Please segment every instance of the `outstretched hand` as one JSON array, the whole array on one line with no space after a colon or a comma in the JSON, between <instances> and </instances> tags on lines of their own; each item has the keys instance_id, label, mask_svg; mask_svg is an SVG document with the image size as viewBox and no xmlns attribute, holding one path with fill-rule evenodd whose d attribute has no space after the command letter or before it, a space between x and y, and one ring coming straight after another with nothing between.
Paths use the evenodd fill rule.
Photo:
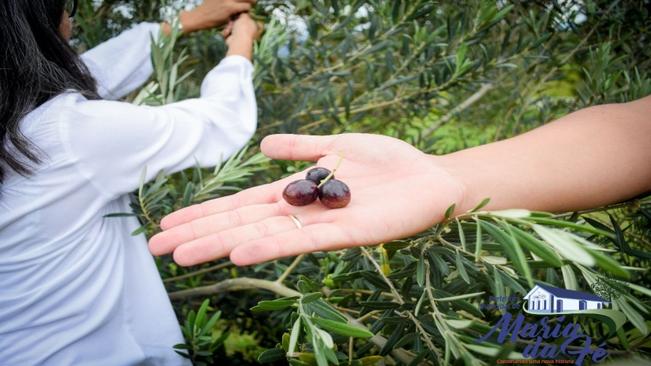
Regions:
<instances>
[{"instance_id":1,"label":"outstretched hand","mask_svg":"<svg viewBox=\"0 0 651 366\"><path fill-rule=\"evenodd\" d=\"M375 244L412 235L424 230L443 219L444 212L451 204L460 202L463 197L463 186L439 166L436 156L428 155L400 140L380 135L353 133L349 134L318 136L282 134L268 136L263 139L260 150L272 159L317 161L316 165L332 170L342 155L343 159L335 174L336 178L343 181L350 187L352 198L347 207L329 210L318 201L303 207L290 206L282 197L282 192L288 183L305 177L306 170L275 182L247 189L232 195L215 199L179 210L163 218L161 225L163 231L150 239L149 247L154 256L173 252L174 261L183 266L193 265L229 256L236 265L247 265L304 253ZM294 214L304 226L300 230L289 216Z\"/></svg>"}]
</instances>

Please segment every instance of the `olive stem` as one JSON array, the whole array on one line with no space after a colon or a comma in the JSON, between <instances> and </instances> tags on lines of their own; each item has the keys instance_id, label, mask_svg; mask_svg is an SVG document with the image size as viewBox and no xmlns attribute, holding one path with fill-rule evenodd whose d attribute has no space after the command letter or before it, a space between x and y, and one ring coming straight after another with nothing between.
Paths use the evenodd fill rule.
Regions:
<instances>
[{"instance_id":1,"label":"olive stem","mask_svg":"<svg viewBox=\"0 0 651 366\"><path fill-rule=\"evenodd\" d=\"M339 167L343 159L343 157L341 154L337 154L339 155L339 159L335 167L330 173L330 174L323 179L317 187L317 188L321 188L324 184L334 176L334 174Z\"/></svg>"}]
</instances>

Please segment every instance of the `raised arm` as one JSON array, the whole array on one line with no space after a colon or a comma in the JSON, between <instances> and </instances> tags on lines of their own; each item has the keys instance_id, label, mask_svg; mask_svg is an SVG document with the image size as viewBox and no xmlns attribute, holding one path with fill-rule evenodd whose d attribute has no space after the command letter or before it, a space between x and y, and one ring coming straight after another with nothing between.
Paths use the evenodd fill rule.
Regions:
<instances>
[{"instance_id":1,"label":"raised arm","mask_svg":"<svg viewBox=\"0 0 651 366\"><path fill-rule=\"evenodd\" d=\"M100 96L108 100L117 100L135 90L148 80L154 70L151 60L151 39L159 37L160 25L156 23L141 23L82 54L81 58L84 62L97 82Z\"/></svg>"},{"instance_id":2,"label":"raised arm","mask_svg":"<svg viewBox=\"0 0 651 366\"><path fill-rule=\"evenodd\" d=\"M200 164L205 167L213 166L231 155L245 145L254 132L257 124L257 110L252 80L253 68L250 60L242 55L230 54L206 76L202 84L200 97L157 107L139 106L121 102L79 99L74 103L66 106L58 113L60 138L82 178L97 188L98 192L111 199L134 190L139 187L141 171L147 167L146 180L151 180L161 169L170 173ZM240 41L252 44L255 37L255 23L246 15L234 22L233 33Z\"/></svg>"},{"instance_id":3,"label":"raised arm","mask_svg":"<svg viewBox=\"0 0 651 366\"><path fill-rule=\"evenodd\" d=\"M324 136L272 135L262 140L261 151L271 158L316 161L318 166L333 168L340 154L345 156L335 176L350 186L352 198L348 206L330 210L318 203L300 207L291 206L282 199L282 191L289 182L305 177L305 171L275 182L180 210L164 218L160 224L164 231L150 239L150 250L157 255L173 252L175 261L182 265L191 265L227 256L239 266L308 252L382 243L421 232L444 218L444 211L455 202L458 214L471 209L487 196L492 200L487 209L519 208L554 211L575 210L620 201L651 190L651 96L631 103L596 106L579 111L525 134L506 140L444 156L427 155L399 140L385 136L366 134L348 134ZM294 214L304 225L299 229L289 216Z\"/></svg>"},{"instance_id":4,"label":"raised arm","mask_svg":"<svg viewBox=\"0 0 651 366\"><path fill-rule=\"evenodd\" d=\"M141 23L117 36L104 42L81 55L81 57L97 81L100 96L105 99L112 100L117 100L135 90L148 80L154 70L151 60L151 41L157 39L162 28L164 33L169 33L171 29L168 23ZM202 4L189 11L183 11L178 15L184 34L220 26L226 24L232 16L250 10L255 0L205 0Z\"/></svg>"}]
</instances>

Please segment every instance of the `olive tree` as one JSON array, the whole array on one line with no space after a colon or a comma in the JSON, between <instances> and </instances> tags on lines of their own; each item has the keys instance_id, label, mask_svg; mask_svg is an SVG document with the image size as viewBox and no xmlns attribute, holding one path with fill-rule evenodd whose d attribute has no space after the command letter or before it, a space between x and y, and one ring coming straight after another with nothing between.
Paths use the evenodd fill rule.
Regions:
<instances>
[{"instance_id":1,"label":"olive tree","mask_svg":"<svg viewBox=\"0 0 651 366\"><path fill-rule=\"evenodd\" d=\"M173 210L286 176L309 166L302 162L271 161L257 152L259 139L274 132L325 134L348 132L378 133L398 137L429 153L442 154L520 134L579 108L600 103L629 101L651 93L648 11L642 2L572 1L494 1L437 2L429 0L259 0L254 15L267 23L266 32L256 47L254 80L259 108L259 129L249 146L213 169L194 169L171 175L161 171L153 182L144 182L133 197L132 212L113 215L138 215L143 225L134 234L155 234L161 217ZM489 306L498 298L521 298L537 282L596 293L610 301L615 318L596 313L573 319L608 348L610 358L645 357L649 352L649 265L651 258L651 196L643 197L587 211L554 214L516 209L494 213L482 210L490 197L459 217L449 217L419 235L373 246L328 253L314 253L239 269L225 259L191 268L180 268L168 257L157 258L158 267L182 322L186 343L177 349L198 364L244 364L256 362L299 365L452 364L483 365L499 359L523 357L527 339L501 344L490 339L477 342L507 310ZM163 37L151 48L155 71L152 81L128 99L132 102L157 105L197 95L202 76L224 55L225 45L216 29L189 38ZM173 1L83 0L77 45L83 50L122 30L135 20L161 18L188 4Z\"/></svg>"}]
</instances>

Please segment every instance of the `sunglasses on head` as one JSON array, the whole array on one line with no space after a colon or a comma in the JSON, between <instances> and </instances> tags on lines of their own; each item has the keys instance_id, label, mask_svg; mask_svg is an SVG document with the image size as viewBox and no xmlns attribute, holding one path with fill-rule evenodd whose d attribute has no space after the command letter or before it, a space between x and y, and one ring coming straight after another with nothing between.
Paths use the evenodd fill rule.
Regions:
<instances>
[{"instance_id":1,"label":"sunglasses on head","mask_svg":"<svg viewBox=\"0 0 651 366\"><path fill-rule=\"evenodd\" d=\"M75 13L76 14L78 2L77 0L66 0L65 5L65 10L70 18L74 17Z\"/></svg>"}]
</instances>

